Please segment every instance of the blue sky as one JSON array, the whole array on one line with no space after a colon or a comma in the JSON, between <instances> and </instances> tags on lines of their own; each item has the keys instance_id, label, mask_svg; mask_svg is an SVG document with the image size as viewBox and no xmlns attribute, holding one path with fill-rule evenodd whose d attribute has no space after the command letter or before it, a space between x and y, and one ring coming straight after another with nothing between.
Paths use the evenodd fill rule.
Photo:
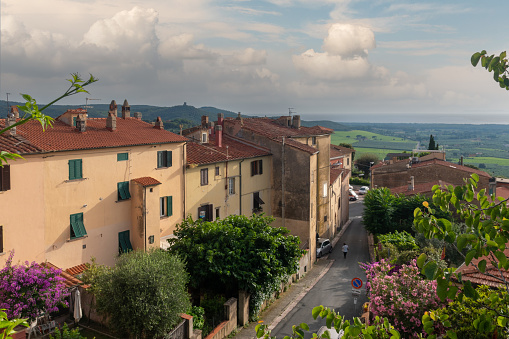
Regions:
<instances>
[{"instance_id":1,"label":"blue sky","mask_svg":"<svg viewBox=\"0 0 509 339\"><path fill-rule=\"evenodd\" d=\"M499 88L486 71L470 66L470 55L483 49L497 54L508 48L505 21L509 3L502 1L470 1L316 0L224 1L202 0L107 0L1 0L1 24L0 95L4 100L8 91L11 100L21 100L19 93L29 93L44 104L65 90L65 79L71 72L92 73L101 80L90 88L90 97L101 99L102 104L127 99L130 104L174 105L213 106L252 115L285 115L290 107L304 119L328 119L338 121L397 122L509 123L509 93ZM67 103L84 104L86 95L68 99Z\"/></svg>"}]
</instances>

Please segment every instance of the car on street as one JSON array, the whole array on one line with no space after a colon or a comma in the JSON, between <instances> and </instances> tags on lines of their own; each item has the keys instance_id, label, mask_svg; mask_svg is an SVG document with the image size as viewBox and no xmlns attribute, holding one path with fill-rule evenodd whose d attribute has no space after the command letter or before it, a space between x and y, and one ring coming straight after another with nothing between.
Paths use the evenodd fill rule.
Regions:
<instances>
[{"instance_id":1,"label":"car on street","mask_svg":"<svg viewBox=\"0 0 509 339\"><path fill-rule=\"evenodd\" d=\"M318 238L317 241L316 252L317 258L319 258L323 256L325 254L331 253L333 248L330 240L325 238Z\"/></svg>"},{"instance_id":2,"label":"car on street","mask_svg":"<svg viewBox=\"0 0 509 339\"><path fill-rule=\"evenodd\" d=\"M350 201L354 201L358 200L358 196L351 188L349 191L349 199Z\"/></svg>"},{"instance_id":3,"label":"car on street","mask_svg":"<svg viewBox=\"0 0 509 339\"><path fill-rule=\"evenodd\" d=\"M367 193L369 191L369 187L367 186L362 186L358 191L359 194L363 195Z\"/></svg>"}]
</instances>

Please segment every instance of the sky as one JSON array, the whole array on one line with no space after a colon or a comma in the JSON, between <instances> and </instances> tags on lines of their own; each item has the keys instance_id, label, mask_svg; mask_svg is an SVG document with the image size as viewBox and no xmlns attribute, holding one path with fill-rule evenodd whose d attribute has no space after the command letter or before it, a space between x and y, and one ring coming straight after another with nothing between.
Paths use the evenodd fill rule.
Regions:
<instances>
[{"instance_id":1,"label":"sky","mask_svg":"<svg viewBox=\"0 0 509 339\"><path fill-rule=\"evenodd\" d=\"M0 0L1 25L0 58L0 98L22 102L21 93L29 93L41 103L46 103L64 93L70 73L92 74L100 80L89 87L90 93L64 99L63 104L85 104L85 98L100 99L91 103L128 102L132 105L176 106L185 103L196 107L211 106L248 115L269 116L288 115L289 109L306 120L331 120L341 122L509 123L509 92L500 88L484 68L470 66L470 55L484 49L494 55L509 49L506 22L509 2L502 0L478 1L318 0L223 0Z\"/></svg>"}]
</instances>

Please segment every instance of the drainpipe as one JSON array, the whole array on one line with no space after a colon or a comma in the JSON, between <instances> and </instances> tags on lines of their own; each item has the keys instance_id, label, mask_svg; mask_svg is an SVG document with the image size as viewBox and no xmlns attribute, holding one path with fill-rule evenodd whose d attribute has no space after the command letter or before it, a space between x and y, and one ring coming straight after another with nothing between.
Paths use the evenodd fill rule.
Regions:
<instances>
[{"instance_id":1,"label":"drainpipe","mask_svg":"<svg viewBox=\"0 0 509 339\"><path fill-rule=\"evenodd\" d=\"M282 227L285 227L285 174L285 137L283 137L282 140L282 189Z\"/></svg>"},{"instance_id":2,"label":"drainpipe","mask_svg":"<svg viewBox=\"0 0 509 339\"><path fill-rule=\"evenodd\" d=\"M146 221L147 216L146 195L147 194L146 189L148 188L144 187L144 204L143 208L144 220L144 250L146 253L147 247L147 219Z\"/></svg>"},{"instance_id":3,"label":"drainpipe","mask_svg":"<svg viewBox=\"0 0 509 339\"><path fill-rule=\"evenodd\" d=\"M184 193L183 200L183 213L182 220L185 220L186 216L186 199L187 193L186 188L186 151L187 143L184 143L183 147L182 148L182 154L183 154L182 158L183 178L183 189Z\"/></svg>"},{"instance_id":4,"label":"drainpipe","mask_svg":"<svg viewBox=\"0 0 509 339\"><path fill-rule=\"evenodd\" d=\"M226 146L226 150L225 173L226 180L225 187L225 215L228 215L228 209L229 191L228 171L228 146ZM219 135L216 135L216 139L218 136Z\"/></svg>"},{"instance_id":5,"label":"drainpipe","mask_svg":"<svg viewBox=\"0 0 509 339\"><path fill-rule=\"evenodd\" d=\"M246 159L242 159L239 163L239 210L241 215L243 215L242 210L242 162Z\"/></svg>"}]
</instances>

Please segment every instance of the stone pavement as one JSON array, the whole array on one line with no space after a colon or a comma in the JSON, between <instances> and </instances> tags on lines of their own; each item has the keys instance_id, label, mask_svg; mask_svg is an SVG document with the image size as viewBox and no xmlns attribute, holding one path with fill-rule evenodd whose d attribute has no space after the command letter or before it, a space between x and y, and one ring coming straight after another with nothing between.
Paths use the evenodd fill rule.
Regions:
<instances>
[{"instance_id":1,"label":"stone pavement","mask_svg":"<svg viewBox=\"0 0 509 339\"><path fill-rule=\"evenodd\" d=\"M325 256L317 261L309 272L298 281L294 283L288 288L286 292L281 293L279 297L263 311L260 316L260 321L269 326L271 331L296 305L329 269L334 261L327 260L328 256ZM241 339L256 339L256 333L255 328L258 322L252 322L247 326L239 329L234 338ZM332 241L334 248L337 243L344 232L352 221L348 221L342 229Z\"/></svg>"}]
</instances>

